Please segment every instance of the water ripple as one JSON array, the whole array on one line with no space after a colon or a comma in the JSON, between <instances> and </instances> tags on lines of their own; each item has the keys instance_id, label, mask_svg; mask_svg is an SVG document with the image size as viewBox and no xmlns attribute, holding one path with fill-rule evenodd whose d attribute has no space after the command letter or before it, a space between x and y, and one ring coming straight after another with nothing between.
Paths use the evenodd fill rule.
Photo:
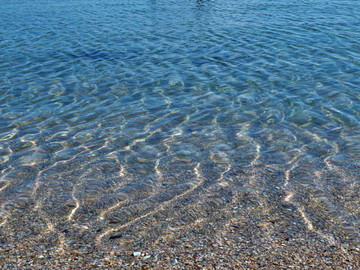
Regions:
<instances>
[{"instance_id":1,"label":"water ripple","mask_svg":"<svg viewBox=\"0 0 360 270\"><path fill-rule=\"evenodd\" d=\"M88 1L84 2L18 1L2 3L0 28L2 59L0 63L0 230L2 235L24 237L13 224L37 228L41 237L51 235L60 252L73 243L89 240L104 246L114 241L122 242L122 231L131 231L135 225L141 227L137 235L152 235L156 244L164 234L175 235L180 231L206 226L208 221L222 215L232 216L220 225L218 234L229 232L233 225L240 226L253 222L267 235L276 235L284 229L273 220L288 220L288 232L312 232L329 244L359 248L360 225L359 214L360 98L358 87L360 81L359 4L354 1L241 1L136 1ZM42 221L37 224L28 224L18 219L24 215L35 216Z\"/></svg>"}]
</instances>

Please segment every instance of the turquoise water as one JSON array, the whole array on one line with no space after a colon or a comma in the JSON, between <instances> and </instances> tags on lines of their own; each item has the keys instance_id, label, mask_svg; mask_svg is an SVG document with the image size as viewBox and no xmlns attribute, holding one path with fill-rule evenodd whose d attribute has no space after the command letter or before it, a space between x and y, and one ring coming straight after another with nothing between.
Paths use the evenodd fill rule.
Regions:
<instances>
[{"instance_id":1,"label":"turquoise water","mask_svg":"<svg viewBox=\"0 0 360 270\"><path fill-rule=\"evenodd\" d=\"M50 230L58 230L61 243L70 244L78 237L70 234L80 226L90 231L88 237L99 243L107 240L112 234L151 217L174 228L205 221L211 214L231 211L233 201L239 198L244 209L263 209L251 213L255 215L275 215L284 204L302 219L296 226L312 231L330 243L348 243L356 246L360 233L359 180L360 162L360 6L357 1L237 1L233 0L215 1L175 0L101 1L20 1L0 1L0 230L20 239L25 236L14 224L18 215L36 215L42 220L41 231L45 236Z\"/></svg>"}]
</instances>

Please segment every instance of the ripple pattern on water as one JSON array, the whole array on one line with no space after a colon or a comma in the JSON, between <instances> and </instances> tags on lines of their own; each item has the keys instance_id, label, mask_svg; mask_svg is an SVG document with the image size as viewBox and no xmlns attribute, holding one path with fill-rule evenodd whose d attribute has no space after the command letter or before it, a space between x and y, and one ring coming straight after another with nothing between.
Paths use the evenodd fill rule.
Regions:
<instances>
[{"instance_id":1,"label":"ripple pattern on water","mask_svg":"<svg viewBox=\"0 0 360 270\"><path fill-rule=\"evenodd\" d=\"M162 1L114 1L56 2L51 0L27 2L20 0L1 4L0 48L3 53L0 63L0 233L6 237L21 239L35 234L48 238L60 251L83 241L92 241L101 246L117 242L125 245L130 234L138 228L137 237L151 237L155 244L167 235L176 235L178 231L215 225L220 229L213 233L218 236L237 228L252 225L269 237L285 231L291 236L303 231L315 234L329 244L359 249L360 223L359 215L360 125L360 64L360 9L357 1L270 1ZM214 222L220 215L229 219L224 223ZM34 229L31 233L18 229L28 225Z\"/></svg>"}]
</instances>

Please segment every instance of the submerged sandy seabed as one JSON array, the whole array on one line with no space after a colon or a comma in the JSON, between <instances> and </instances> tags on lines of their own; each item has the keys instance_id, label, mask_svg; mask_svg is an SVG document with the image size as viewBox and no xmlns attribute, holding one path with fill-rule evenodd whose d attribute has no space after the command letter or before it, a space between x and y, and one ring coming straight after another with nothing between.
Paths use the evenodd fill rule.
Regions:
<instances>
[{"instance_id":1,"label":"submerged sandy seabed","mask_svg":"<svg viewBox=\"0 0 360 270\"><path fill-rule=\"evenodd\" d=\"M72 150L54 162L45 158L41 166L22 159L3 174L0 184L1 193L0 222L0 269L50 269L59 267L66 269L122 268L181 269L260 269L307 269L360 269L359 201L360 185L358 178L358 147L347 156L338 154L339 147L328 143L322 148L317 144L308 143L304 147L289 151L282 155L265 152L272 148L264 146L262 154L260 144L254 143L248 138L243 144L226 154L227 145L214 143L208 152L199 150L199 156L193 156L191 151L185 151L180 143L172 148L183 150L173 156L168 139L162 144L166 154L162 158L140 149L147 146L145 140L137 139L120 151L114 152L115 145L87 146L88 151L81 155L74 155ZM274 141L274 135L270 134L270 142Z\"/></svg>"},{"instance_id":2,"label":"submerged sandy seabed","mask_svg":"<svg viewBox=\"0 0 360 270\"><path fill-rule=\"evenodd\" d=\"M74 226L71 231L59 231L41 222L41 218L20 215L8 227L1 230L1 244L0 263L2 269L50 269L54 268L67 269L121 269L273 269L360 269L360 252L347 243L331 243L314 229L310 230L300 217L295 215L295 209L285 204L280 212L292 215L292 219L283 219L278 215L265 217L261 219L255 218L238 210L230 211L222 211L215 213L206 221L199 219L188 225L181 228L172 228L164 222L167 216L160 217L157 222L155 217L147 218L133 224L119 232L114 233L101 243L95 243L92 238L93 232L88 231L85 226ZM74 236L74 241L65 241L69 235ZM17 237L22 237L22 241L17 241Z\"/></svg>"},{"instance_id":3,"label":"submerged sandy seabed","mask_svg":"<svg viewBox=\"0 0 360 270\"><path fill-rule=\"evenodd\" d=\"M12 209L11 215L2 219L0 226L0 261L1 269L96 269L236 269L360 269L359 243L356 228L345 221L345 217L332 209L324 197L313 192L312 198L297 192L286 192L279 186L279 182L290 177L292 172L259 169L249 174L244 171L226 171L218 176L216 181L203 177L196 168L195 173L199 174L184 192L165 198L161 204L154 206L150 199L131 207L120 201L109 207L80 209L81 202L63 210L47 208L39 203L24 204L20 207ZM356 206L356 196L347 196L347 202Z\"/></svg>"}]
</instances>

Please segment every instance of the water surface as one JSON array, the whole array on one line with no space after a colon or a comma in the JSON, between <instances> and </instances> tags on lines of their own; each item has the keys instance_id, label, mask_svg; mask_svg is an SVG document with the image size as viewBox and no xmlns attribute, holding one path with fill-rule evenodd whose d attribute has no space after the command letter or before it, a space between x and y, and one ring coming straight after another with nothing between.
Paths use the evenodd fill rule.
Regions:
<instances>
[{"instance_id":1,"label":"water surface","mask_svg":"<svg viewBox=\"0 0 360 270\"><path fill-rule=\"evenodd\" d=\"M189 226L202 226L214 215L241 209L248 219L260 221L272 218L280 222L287 220L292 224L281 228L293 235L299 230L310 231L331 245L357 246L360 233L359 181L360 163L360 7L357 1L263 1L207 0L69 1L6 1L0 0L0 196L0 229L7 240L17 241L39 234L45 236L55 233L59 246L72 245L84 237L99 244L121 238L115 234L145 221L143 233L149 233L156 226L156 234ZM17 217L36 216L38 220L25 221Z\"/></svg>"}]
</instances>

